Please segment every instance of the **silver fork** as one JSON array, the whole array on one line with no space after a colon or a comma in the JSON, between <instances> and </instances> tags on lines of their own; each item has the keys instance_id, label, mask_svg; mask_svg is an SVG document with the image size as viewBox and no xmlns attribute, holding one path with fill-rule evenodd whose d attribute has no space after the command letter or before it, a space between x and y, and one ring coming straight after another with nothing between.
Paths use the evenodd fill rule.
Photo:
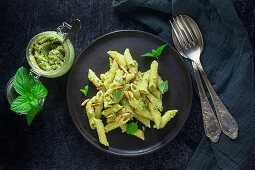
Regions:
<instances>
[{"instance_id":1,"label":"silver fork","mask_svg":"<svg viewBox=\"0 0 255 170\"><path fill-rule=\"evenodd\" d=\"M172 26L179 43L181 50L185 55L184 57L186 57L190 59L194 62L201 74L204 80L211 97L219 122L221 128L223 132L224 133L232 139L233 139L237 138L238 134L238 127L237 123L220 99L215 91L206 75L200 62L200 54L202 53L203 47L203 39L200 31L198 27L194 21L189 17L185 15L183 16L180 15L173 19L174 23L172 23Z\"/></svg>"},{"instance_id":2,"label":"silver fork","mask_svg":"<svg viewBox=\"0 0 255 170\"><path fill-rule=\"evenodd\" d=\"M205 133L208 138L212 141L216 143L219 139L221 131L219 123L215 115L207 97L201 81L198 69L195 63L192 60L192 64L194 72L196 82L199 93L200 100L201 104L203 120ZM170 21L171 24L173 29L172 33L173 41L178 51L183 57L188 58L181 48L180 43L182 40L180 36L182 35L178 33L173 23Z\"/></svg>"}]
</instances>

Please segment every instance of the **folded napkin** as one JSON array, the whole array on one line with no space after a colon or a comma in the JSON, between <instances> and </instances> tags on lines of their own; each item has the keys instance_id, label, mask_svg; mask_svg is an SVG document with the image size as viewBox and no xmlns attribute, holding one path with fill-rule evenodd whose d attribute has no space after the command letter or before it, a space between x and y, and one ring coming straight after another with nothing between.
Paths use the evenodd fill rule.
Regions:
<instances>
[{"instance_id":1,"label":"folded napkin","mask_svg":"<svg viewBox=\"0 0 255 170\"><path fill-rule=\"evenodd\" d=\"M242 169L246 168L250 160L252 152L252 148L254 143L254 127L253 123L254 117L254 78L253 57L251 45L249 41L247 32L237 15L232 0L139 0L114 0L113 5L116 9L127 14L147 26L156 34L167 41L172 44L171 29L168 20L180 14L186 14L193 18L201 30L204 40L204 49L201 58L201 62L215 90L237 122L239 126L239 135L236 140L232 140L222 133L219 140L216 144L212 142L205 136L202 139L191 159L188 165L187 169ZM185 60L191 75L194 82L194 76L190 60Z\"/></svg>"}]
</instances>

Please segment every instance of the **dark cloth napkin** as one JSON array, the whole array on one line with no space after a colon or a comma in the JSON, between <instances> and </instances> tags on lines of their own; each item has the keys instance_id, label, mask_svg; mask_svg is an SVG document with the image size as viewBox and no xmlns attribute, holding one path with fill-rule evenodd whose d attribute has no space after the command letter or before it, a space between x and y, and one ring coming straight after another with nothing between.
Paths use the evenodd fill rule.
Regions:
<instances>
[{"instance_id":1,"label":"dark cloth napkin","mask_svg":"<svg viewBox=\"0 0 255 170\"><path fill-rule=\"evenodd\" d=\"M193 18L201 30L204 40L204 50L201 56L201 62L215 90L237 122L239 126L239 135L236 140L232 140L222 133L218 142L216 143L211 142L206 136L203 137L188 165L187 169L232 169L245 169L249 162L251 157L254 140L254 127L253 123L254 117L254 78L253 57L251 45L249 41L247 32L237 15L235 9L231 0L147 0L113 0L113 6L119 11L124 12L136 20L146 25L156 34L167 41L172 45L171 28L168 20L180 14L185 14ZM185 60L193 79L194 91L198 92L194 82L194 76L190 60Z\"/></svg>"}]
</instances>

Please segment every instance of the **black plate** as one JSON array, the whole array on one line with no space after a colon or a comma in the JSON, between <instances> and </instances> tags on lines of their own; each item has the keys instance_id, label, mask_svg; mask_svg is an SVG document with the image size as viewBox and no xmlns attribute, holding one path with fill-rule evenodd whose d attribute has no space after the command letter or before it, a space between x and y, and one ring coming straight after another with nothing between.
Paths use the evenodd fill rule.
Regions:
<instances>
[{"instance_id":1,"label":"black plate","mask_svg":"<svg viewBox=\"0 0 255 170\"><path fill-rule=\"evenodd\" d=\"M129 48L132 56L139 63L139 70L143 72L149 69L152 59L139 57L139 56L167 43L155 35L139 31L117 31L105 35L99 38L84 49L77 59L73 67L69 76L67 90L67 100L69 111L75 125L84 138L97 148L106 152L122 156L135 156L150 153L162 147L172 140L179 132L185 123L189 114L192 102L192 86L189 74L185 64L181 56L170 45L166 46L159 60L159 74L163 79L169 81L169 91L163 95L163 101L164 111L172 109L178 109L179 111L174 119L169 122L164 129L160 130L146 128L145 135L145 142L131 135L122 134L119 128L108 133L107 136L110 146L106 147L99 143L96 130L91 130L88 121L85 110L85 108L80 106L84 99L93 97L97 91L93 84L89 82L87 74L90 67L98 76L108 70L109 70L109 56L106 51L115 50L123 54L125 49ZM87 98L79 91L87 85L89 85L89 90Z\"/></svg>"}]
</instances>

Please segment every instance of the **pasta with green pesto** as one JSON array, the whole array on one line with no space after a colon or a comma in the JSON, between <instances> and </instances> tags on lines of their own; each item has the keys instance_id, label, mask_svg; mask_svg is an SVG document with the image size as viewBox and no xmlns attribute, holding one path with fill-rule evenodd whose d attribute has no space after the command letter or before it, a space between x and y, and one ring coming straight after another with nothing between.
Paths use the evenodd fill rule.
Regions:
<instances>
[{"instance_id":1,"label":"pasta with green pesto","mask_svg":"<svg viewBox=\"0 0 255 170\"><path fill-rule=\"evenodd\" d=\"M163 108L163 101L162 103L163 94L160 86L163 81L161 77L158 74L159 65L157 61L152 62L149 70L142 72L138 70L138 63L133 58L129 49L126 49L123 54L116 51L110 51L106 52L110 55L109 61L110 69L106 72L97 76L93 70L89 69L88 72L88 79L94 84L98 91L96 95L90 99L86 99L86 115L91 129L95 129L97 131L99 142L105 146L109 146L109 143L107 139L107 134L116 129L121 128L122 133L126 133L145 141L145 128L152 128L161 129L165 127L170 120L174 118L178 110L169 110L162 114ZM130 124L135 122L139 122L137 128L132 132L130 132Z\"/></svg>"}]
</instances>

